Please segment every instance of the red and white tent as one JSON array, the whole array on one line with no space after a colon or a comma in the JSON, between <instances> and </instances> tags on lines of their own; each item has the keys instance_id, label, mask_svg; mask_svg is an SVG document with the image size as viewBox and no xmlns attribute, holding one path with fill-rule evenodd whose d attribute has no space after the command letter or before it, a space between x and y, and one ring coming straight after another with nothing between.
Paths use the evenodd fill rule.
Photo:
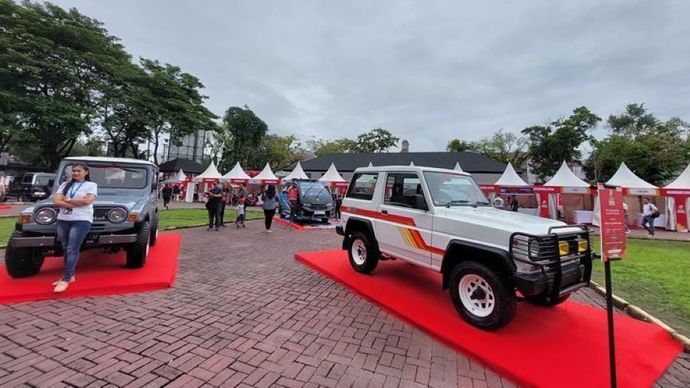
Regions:
<instances>
[{"instance_id":1,"label":"red and white tent","mask_svg":"<svg viewBox=\"0 0 690 388\"><path fill-rule=\"evenodd\" d=\"M211 163L204 172L197 176L192 179L196 182L214 183L218 180L221 180L223 177L219 172L215 164L216 163L211 162Z\"/></svg>"},{"instance_id":2,"label":"red and white tent","mask_svg":"<svg viewBox=\"0 0 690 388\"><path fill-rule=\"evenodd\" d=\"M654 197L659 195L658 187L651 184L639 177L633 172L628 167L623 161L615 173L606 183L606 185L613 186L618 186L622 188L624 197L639 197L645 196ZM642 208L639 199L634 203L626 201L629 207L629 212L633 217L630 221L639 226L638 218L640 217L639 210ZM600 225L599 204L598 198L596 198L594 203L593 222L594 225ZM662 216L654 220L655 226L665 226L666 218L662 211Z\"/></svg>"},{"instance_id":3,"label":"red and white tent","mask_svg":"<svg viewBox=\"0 0 690 388\"><path fill-rule=\"evenodd\" d=\"M163 183L181 183L186 181L187 179L186 174L182 171L184 170L180 169L177 174L164 181Z\"/></svg>"},{"instance_id":4,"label":"red and white tent","mask_svg":"<svg viewBox=\"0 0 690 388\"><path fill-rule=\"evenodd\" d=\"M245 173L238 161L233 168L229 172L223 176L224 180L228 181L231 183L246 183L252 179L249 175Z\"/></svg>"},{"instance_id":5,"label":"red and white tent","mask_svg":"<svg viewBox=\"0 0 690 388\"><path fill-rule=\"evenodd\" d=\"M587 195L591 193L589 184L576 176L564 161L559 169L553 177L543 185L534 187L534 191L537 197L539 205L539 215L546 218L550 218L554 219L558 218L558 210L561 205L561 194L576 194ZM586 221L591 223L591 220Z\"/></svg>"},{"instance_id":6,"label":"red and white tent","mask_svg":"<svg viewBox=\"0 0 690 388\"><path fill-rule=\"evenodd\" d=\"M689 232L690 216L688 209L690 206L690 163L676 180L667 185L661 190L662 194L666 196L667 220L667 229L682 232Z\"/></svg>"},{"instance_id":7,"label":"red and white tent","mask_svg":"<svg viewBox=\"0 0 690 388\"><path fill-rule=\"evenodd\" d=\"M333 187L341 188L345 188L348 186L349 182L345 180L337 170L334 164L332 162L327 172L318 180L322 182L327 183Z\"/></svg>"},{"instance_id":8,"label":"red and white tent","mask_svg":"<svg viewBox=\"0 0 690 388\"><path fill-rule=\"evenodd\" d=\"M275 184L279 183L279 180L272 171L269 163L267 163L264 168L259 174L252 178L251 183L257 183L262 185L271 184Z\"/></svg>"},{"instance_id":9,"label":"red and white tent","mask_svg":"<svg viewBox=\"0 0 690 388\"><path fill-rule=\"evenodd\" d=\"M298 162L292 172L282 179L285 182L290 181L294 179L305 179L303 180L309 179L309 178L304 171L301 165L301 162Z\"/></svg>"},{"instance_id":10,"label":"red and white tent","mask_svg":"<svg viewBox=\"0 0 690 388\"><path fill-rule=\"evenodd\" d=\"M481 190L488 196L495 197L495 193L510 194L532 194L532 186L525 182L518 174L510 162L509 162L500 178L492 185L480 185Z\"/></svg>"}]
</instances>

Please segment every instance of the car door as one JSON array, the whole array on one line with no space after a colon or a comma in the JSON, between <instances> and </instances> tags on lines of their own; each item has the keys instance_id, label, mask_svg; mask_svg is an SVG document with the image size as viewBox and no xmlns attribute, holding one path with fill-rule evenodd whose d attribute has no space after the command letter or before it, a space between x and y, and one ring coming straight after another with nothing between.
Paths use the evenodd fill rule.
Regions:
<instances>
[{"instance_id":1,"label":"car door","mask_svg":"<svg viewBox=\"0 0 690 388\"><path fill-rule=\"evenodd\" d=\"M416 172L390 172L386 174L385 188L379 207L380 219L378 223L376 232L378 237L380 250L384 253L411 261L419 265L427 267L431 266L431 254L434 249L430 246L431 242L433 215L428 209L428 204L421 179Z\"/></svg>"}]
</instances>

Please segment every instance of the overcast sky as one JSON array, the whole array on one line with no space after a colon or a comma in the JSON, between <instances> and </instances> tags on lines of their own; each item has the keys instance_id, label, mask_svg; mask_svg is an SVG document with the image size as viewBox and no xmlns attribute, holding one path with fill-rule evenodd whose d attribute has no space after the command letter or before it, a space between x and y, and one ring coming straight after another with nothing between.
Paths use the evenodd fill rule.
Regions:
<instances>
[{"instance_id":1,"label":"overcast sky","mask_svg":"<svg viewBox=\"0 0 690 388\"><path fill-rule=\"evenodd\" d=\"M325 138L351 137L380 126L410 141L410 151L442 151L450 138L476 140L502 128L516 132L529 125L542 124L567 115L577 106L584 105L603 118L623 110L628 102L643 102L662 120L675 115L690 121L690 2L686 1L513 1L470 2L446 1L257 1L224 1L60 0L54 2L102 21L134 57L142 56L174 64L202 79L208 108L219 116L230 106L249 105L277 134Z\"/></svg>"}]
</instances>

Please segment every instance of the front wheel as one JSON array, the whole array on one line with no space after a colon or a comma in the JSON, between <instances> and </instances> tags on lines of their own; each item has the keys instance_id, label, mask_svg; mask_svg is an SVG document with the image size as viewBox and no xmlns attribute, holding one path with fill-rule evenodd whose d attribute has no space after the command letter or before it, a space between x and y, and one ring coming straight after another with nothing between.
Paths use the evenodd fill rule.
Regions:
<instances>
[{"instance_id":1,"label":"front wheel","mask_svg":"<svg viewBox=\"0 0 690 388\"><path fill-rule=\"evenodd\" d=\"M506 279L482 263L470 261L466 261L455 266L452 270L450 276L450 289L451 299L456 309L465 321L478 328L491 331L502 328L510 322L516 313L517 305L515 294L509 287Z\"/></svg>"},{"instance_id":2,"label":"front wheel","mask_svg":"<svg viewBox=\"0 0 690 388\"><path fill-rule=\"evenodd\" d=\"M127 254L126 261L126 266L129 268L142 268L146 261L149 250L150 234L150 225L149 221L145 221L141 226L137 236L137 241L126 249Z\"/></svg>"},{"instance_id":3,"label":"front wheel","mask_svg":"<svg viewBox=\"0 0 690 388\"><path fill-rule=\"evenodd\" d=\"M551 297L543 295L529 296L524 297L529 302L541 306L550 307L555 306L564 302L570 298L570 294L566 294L554 300Z\"/></svg>"},{"instance_id":4,"label":"front wheel","mask_svg":"<svg viewBox=\"0 0 690 388\"><path fill-rule=\"evenodd\" d=\"M15 231L10 238L5 253L5 261L7 273L13 278L20 278L34 275L39 272L44 261L44 255L41 250L34 248L17 248L13 247L13 239L16 237L21 237L22 233L18 231Z\"/></svg>"},{"instance_id":5,"label":"front wheel","mask_svg":"<svg viewBox=\"0 0 690 388\"><path fill-rule=\"evenodd\" d=\"M152 218L153 220L151 224L150 241L150 246L155 246L158 236L158 232L159 222L158 217L157 215Z\"/></svg>"},{"instance_id":6,"label":"front wheel","mask_svg":"<svg viewBox=\"0 0 690 388\"><path fill-rule=\"evenodd\" d=\"M355 232L352 236L350 246L348 251L349 261L353 269L358 272L366 274L371 273L376 267L378 263L378 253L374 250L368 237L366 234L359 232Z\"/></svg>"}]
</instances>

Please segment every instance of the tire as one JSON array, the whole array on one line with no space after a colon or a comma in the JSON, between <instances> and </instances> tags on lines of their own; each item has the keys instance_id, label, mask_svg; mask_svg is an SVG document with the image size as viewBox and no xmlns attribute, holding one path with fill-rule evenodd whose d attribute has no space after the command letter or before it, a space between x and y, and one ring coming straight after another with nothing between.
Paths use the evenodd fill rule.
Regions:
<instances>
[{"instance_id":1,"label":"tire","mask_svg":"<svg viewBox=\"0 0 690 388\"><path fill-rule=\"evenodd\" d=\"M367 274L371 273L377 266L379 259L379 255L372 246L372 245L367 234L360 232L355 232L351 238L348 251L348 255L350 264L354 270L360 273Z\"/></svg>"},{"instance_id":2,"label":"tire","mask_svg":"<svg viewBox=\"0 0 690 388\"><path fill-rule=\"evenodd\" d=\"M5 253L5 262L7 273L13 278L20 278L34 275L40 271L45 258L41 250L33 248L12 248L12 242L15 237L21 237L23 232L15 231L10 238Z\"/></svg>"},{"instance_id":3,"label":"tire","mask_svg":"<svg viewBox=\"0 0 690 388\"><path fill-rule=\"evenodd\" d=\"M152 248L156 244L158 235L158 223L159 223L157 215L154 215L151 225L150 240L149 244Z\"/></svg>"},{"instance_id":4,"label":"tire","mask_svg":"<svg viewBox=\"0 0 690 388\"><path fill-rule=\"evenodd\" d=\"M126 249L127 254L126 263L127 268L142 268L145 264L149 249L150 235L151 230L149 221L145 221L138 232L137 241Z\"/></svg>"},{"instance_id":5,"label":"tire","mask_svg":"<svg viewBox=\"0 0 690 388\"><path fill-rule=\"evenodd\" d=\"M571 294L567 294L562 296L554 301L551 300L551 298L545 295L527 296L524 298L529 302L536 305L548 307L552 307L562 303L569 299Z\"/></svg>"},{"instance_id":6,"label":"tire","mask_svg":"<svg viewBox=\"0 0 690 388\"><path fill-rule=\"evenodd\" d=\"M515 293L509 286L505 278L482 263L471 261L465 261L455 266L450 272L450 294L453 305L464 320L470 324L481 329L491 331L502 328L510 322L516 313L517 305Z\"/></svg>"}]
</instances>

